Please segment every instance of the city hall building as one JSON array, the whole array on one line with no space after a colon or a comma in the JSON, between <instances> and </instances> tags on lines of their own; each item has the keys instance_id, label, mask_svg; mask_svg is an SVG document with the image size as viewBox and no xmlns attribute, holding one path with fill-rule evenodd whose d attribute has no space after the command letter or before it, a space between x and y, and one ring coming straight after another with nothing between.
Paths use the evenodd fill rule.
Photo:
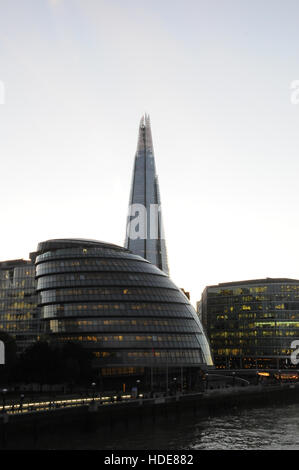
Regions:
<instances>
[{"instance_id":1,"label":"city hall building","mask_svg":"<svg viewBox=\"0 0 299 470\"><path fill-rule=\"evenodd\" d=\"M216 368L266 368L270 369L293 368L298 367L291 363L290 357L292 352L291 343L299 338L299 280L289 279L267 278L265 279L226 283L206 287L202 295L201 301L198 305L198 312L210 343L212 354Z\"/></svg>"},{"instance_id":2,"label":"city hall building","mask_svg":"<svg viewBox=\"0 0 299 470\"><path fill-rule=\"evenodd\" d=\"M178 384L195 387L201 371L206 370L212 363L209 346L196 312L185 295L170 279L167 274L148 261L122 247L92 240L70 239L44 241L38 245L36 260L36 273L42 328L49 341L56 343L79 342L93 353L95 366L101 379L115 377L128 384L129 378L141 380L143 387L164 389L166 381L170 384L174 381Z\"/></svg>"}]
</instances>

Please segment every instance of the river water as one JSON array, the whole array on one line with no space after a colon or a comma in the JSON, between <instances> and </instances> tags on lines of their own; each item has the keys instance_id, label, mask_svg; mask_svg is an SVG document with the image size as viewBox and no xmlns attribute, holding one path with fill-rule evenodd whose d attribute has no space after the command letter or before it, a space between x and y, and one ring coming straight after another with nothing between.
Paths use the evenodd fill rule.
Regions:
<instances>
[{"instance_id":1,"label":"river water","mask_svg":"<svg viewBox=\"0 0 299 470\"><path fill-rule=\"evenodd\" d=\"M260 449L287 450L299 449L299 404L280 407L268 407L256 409L252 409L221 416L201 419L192 417L186 417L177 422L163 422L158 425L145 424L141 427L131 425L128 430L122 429L106 432L100 429L95 432L85 434L76 430L64 432L61 436L59 432L49 438L41 437L38 444L38 448L53 449L83 449L120 450L186 450L256 450Z\"/></svg>"}]
</instances>

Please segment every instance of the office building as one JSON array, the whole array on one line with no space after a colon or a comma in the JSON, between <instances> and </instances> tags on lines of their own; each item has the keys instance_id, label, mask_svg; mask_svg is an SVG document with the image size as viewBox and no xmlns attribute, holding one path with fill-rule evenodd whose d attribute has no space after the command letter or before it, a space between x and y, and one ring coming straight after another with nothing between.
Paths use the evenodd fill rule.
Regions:
<instances>
[{"instance_id":1,"label":"office building","mask_svg":"<svg viewBox=\"0 0 299 470\"><path fill-rule=\"evenodd\" d=\"M291 364L292 342L299 339L299 280L289 279L265 279L226 283L206 287L202 295L202 299L198 307L204 329L210 342L213 359L216 367L221 368L259 368L276 369L297 367Z\"/></svg>"},{"instance_id":2,"label":"office building","mask_svg":"<svg viewBox=\"0 0 299 470\"><path fill-rule=\"evenodd\" d=\"M39 333L39 312L37 299L35 273L35 266L31 260L18 259L0 262L0 330L10 335L15 339L17 347L17 352L20 353L30 346L37 340Z\"/></svg>"}]
</instances>

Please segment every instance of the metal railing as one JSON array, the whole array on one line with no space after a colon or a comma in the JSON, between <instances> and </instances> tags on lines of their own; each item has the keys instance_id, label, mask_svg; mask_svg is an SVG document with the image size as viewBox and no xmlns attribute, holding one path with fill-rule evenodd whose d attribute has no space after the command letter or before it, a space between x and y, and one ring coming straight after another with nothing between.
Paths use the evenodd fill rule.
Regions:
<instances>
[{"instance_id":1,"label":"metal railing","mask_svg":"<svg viewBox=\"0 0 299 470\"><path fill-rule=\"evenodd\" d=\"M24 402L12 403L4 405L0 408L0 415L6 413L11 414L15 414L33 412L37 412L61 409L62 408L89 406L91 403L95 403L105 405L127 401L132 399L131 395L121 395L121 401L116 394L115 396L91 397L84 397L68 399L64 399L43 401L40 400L36 402L32 401L28 402Z\"/></svg>"}]
</instances>

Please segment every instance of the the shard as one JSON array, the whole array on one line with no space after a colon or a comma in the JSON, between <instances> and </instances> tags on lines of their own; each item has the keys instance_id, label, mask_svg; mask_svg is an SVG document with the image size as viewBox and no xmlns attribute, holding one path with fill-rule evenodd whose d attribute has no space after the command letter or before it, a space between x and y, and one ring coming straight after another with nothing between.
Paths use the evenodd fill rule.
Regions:
<instances>
[{"instance_id":1,"label":"the shard","mask_svg":"<svg viewBox=\"0 0 299 470\"><path fill-rule=\"evenodd\" d=\"M146 113L140 121L138 142L134 165L130 196L125 245L130 251L146 259L163 271L168 275L169 272L166 246L163 227L161 209L161 204L158 180L156 172L155 161L151 130L150 119Z\"/></svg>"}]
</instances>

